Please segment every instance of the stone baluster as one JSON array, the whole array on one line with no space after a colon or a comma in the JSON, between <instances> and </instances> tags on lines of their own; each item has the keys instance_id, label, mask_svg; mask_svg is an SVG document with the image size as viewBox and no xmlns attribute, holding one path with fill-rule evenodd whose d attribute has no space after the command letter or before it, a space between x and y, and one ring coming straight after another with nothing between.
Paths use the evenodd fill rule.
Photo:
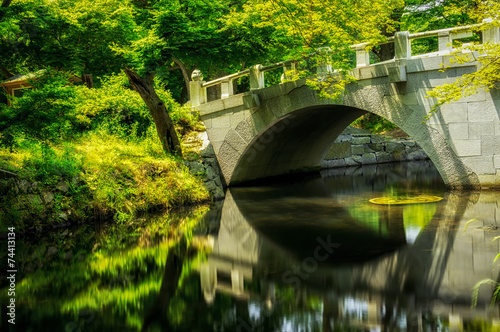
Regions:
<instances>
[{"instance_id":1,"label":"stone baluster","mask_svg":"<svg viewBox=\"0 0 500 332\"><path fill-rule=\"evenodd\" d=\"M293 80L296 73L296 63L294 62L290 62L292 63L287 63L283 65L283 73L281 77L281 83L285 83L284 82Z\"/></svg>"},{"instance_id":2,"label":"stone baluster","mask_svg":"<svg viewBox=\"0 0 500 332\"><path fill-rule=\"evenodd\" d=\"M482 32L482 39L483 43L491 42L492 43L500 43L500 27L496 26L490 28L483 31ZM489 19L485 19L484 18L483 23L490 23L493 21L490 17Z\"/></svg>"},{"instance_id":3,"label":"stone baluster","mask_svg":"<svg viewBox=\"0 0 500 332\"><path fill-rule=\"evenodd\" d=\"M452 43L452 37L451 32L447 31L445 32L439 32L438 35L438 49L440 53L448 53L452 51L453 50Z\"/></svg>"},{"instance_id":4,"label":"stone baluster","mask_svg":"<svg viewBox=\"0 0 500 332\"><path fill-rule=\"evenodd\" d=\"M221 99L228 98L228 97L233 95L234 94L233 85L233 81L232 79L228 79L228 80L222 82L221 85Z\"/></svg>"},{"instance_id":5,"label":"stone baluster","mask_svg":"<svg viewBox=\"0 0 500 332\"><path fill-rule=\"evenodd\" d=\"M399 31L401 32L396 32L394 38L395 56L396 60L406 59L410 59L411 57L411 40L409 37L410 35L408 31Z\"/></svg>"},{"instance_id":6,"label":"stone baluster","mask_svg":"<svg viewBox=\"0 0 500 332\"><path fill-rule=\"evenodd\" d=\"M394 37L395 59L394 65L388 68L389 77L389 81L394 83L407 81L406 68L406 60L411 58L411 40L409 37L410 35L408 31L396 32Z\"/></svg>"},{"instance_id":7,"label":"stone baluster","mask_svg":"<svg viewBox=\"0 0 500 332\"><path fill-rule=\"evenodd\" d=\"M263 73L261 70L262 65L258 64L253 66L249 67L250 71L249 77L250 81L250 90L260 89L265 87L264 71Z\"/></svg>"},{"instance_id":8,"label":"stone baluster","mask_svg":"<svg viewBox=\"0 0 500 332\"><path fill-rule=\"evenodd\" d=\"M320 75L324 75L332 72L332 66L327 56L331 51L332 50L328 47L320 47L322 48L318 48L318 53L320 57L317 69L317 74Z\"/></svg>"},{"instance_id":9,"label":"stone baluster","mask_svg":"<svg viewBox=\"0 0 500 332\"><path fill-rule=\"evenodd\" d=\"M190 88L190 99L192 107L201 105L207 102L207 94L206 89L202 86L204 82L203 79L203 75L199 69L195 69L191 75Z\"/></svg>"},{"instance_id":10,"label":"stone baluster","mask_svg":"<svg viewBox=\"0 0 500 332\"><path fill-rule=\"evenodd\" d=\"M356 67L362 67L370 65L370 60L369 51L367 51L365 47L360 47L356 49Z\"/></svg>"}]
</instances>

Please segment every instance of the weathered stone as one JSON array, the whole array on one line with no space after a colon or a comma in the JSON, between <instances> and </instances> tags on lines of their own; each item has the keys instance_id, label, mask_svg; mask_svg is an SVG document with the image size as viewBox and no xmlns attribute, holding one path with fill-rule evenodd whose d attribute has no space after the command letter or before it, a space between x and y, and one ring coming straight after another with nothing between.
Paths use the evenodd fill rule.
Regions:
<instances>
[{"instance_id":1,"label":"weathered stone","mask_svg":"<svg viewBox=\"0 0 500 332\"><path fill-rule=\"evenodd\" d=\"M362 160L361 156L353 156L344 159L347 166L358 166L362 164Z\"/></svg>"},{"instance_id":2,"label":"weathered stone","mask_svg":"<svg viewBox=\"0 0 500 332\"><path fill-rule=\"evenodd\" d=\"M385 145L386 149L386 152L391 153L393 153L397 151L404 151L405 148L403 144L399 142L386 142Z\"/></svg>"},{"instance_id":3,"label":"weathered stone","mask_svg":"<svg viewBox=\"0 0 500 332\"><path fill-rule=\"evenodd\" d=\"M218 175L214 168L210 166L206 166L205 171L205 179L208 180L212 180Z\"/></svg>"},{"instance_id":4,"label":"weathered stone","mask_svg":"<svg viewBox=\"0 0 500 332\"><path fill-rule=\"evenodd\" d=\"M423 160L428 159L428 157L426 153L422 150L416 150L418 151L414 151L407 154L406 159L409 161L419 160Z\"/></svg>"},{"instance_id":5,"label":"weathered stone","mask_svg":"<svg viewBox=\"0 0 500 332\"><path fill-rule=\"evenodd\" d=\"M200 156L203 158L211 158L215 157L215 153L213 147L213 146L210 142L206 148L201 151L200 152Z\"/></svg>"},{"instance_id":6,"label":"weathered stone","mask_svg":"<svg viewBox=\"0 0 500 332\"><path fill-rule=\"evenodd\" d=\"M55 195L51 192L43 192L42 195L44 202L48 204L49 203L53 200L54 196Z\"/></svg>"},{"instance_id":7,"label":"weathered stone","mask_svg":"<svg viewBox=\"0 0 500 332\"><path fill-rule=\"evenodd\" d=\"M325 160L323 163L323 167L326 168L346 167L346 163L344 159L334 159L330 160Z\"/></svg>"},{"instance_id":8,"label":"weathered stone","mask_svg":"<svg viewBox=\"0 0 500 332\"><path fill-rule=\"evenodd\" d=\"M371 143L381 143L387 140L383 137L378 135L372 135L371 138Z\"/></svg>"},{"instance_id":9,"label":"weathered stone","mask_svg":"<svg viewBox=\"0 0 500 332\"><path fill-rule=\"evenodd\" d=\"M364 145L351 145L351 153L354 155L362 155L364 153L365 149L364 150Z\"/></svg>"},{"instance_id":10,"label":"weathered stone","mask_svg":"<svg viewBox=\"0 0 500 332\"><path fill-rule=\"evenodd\" d=\"M411 140L407 140L403 142L404 145L410 147L414 147L416 145L415 141Z\"/></svg>"},{"instance_id":11,"label":"weathered stone","mask_svg":"<svg viewBox=\"0 0 500 332\"><path fill-rule=\"evenodd\" d=\"M186 162L186 166L187 165L189 169L191 174L199 175L200 174L204 174L205 170L204 166L200 162L194 161L190 162Z\"/></svg>"},{"instance_id":12,"label":"weathered stone","mask_svg":"<svg viewBox=\"0 0 500 332\"><path fill-rule=\"evenodd\" d=\"M380 143L372 143L365 145L370 148L371 151L369 152L373 152L384 151L384 144Z\"/></svg>"},{"instance_id":13,"label":"weathered stone","mask_svg":"<svg viewBox=\"0 0 500 332\"><path fill-rule=\"evenodd\" d=\"M221 177L219 176L217 176L214 180L215 183L218 187L223 188L222 181L221 182Z\"/></svg>"},{"instance_id":14,"label":"weathered stone","mask_svg":"<svg viewBox=\"0 0 500 332\"><path fill-rule=\"evenodd\" d=\"M43 203L41 198L40 197L40 196L32 194L28 194L30 195L26 195L25 197L29 205L33 207L36 206L42 206Z\"/></svg>"},{"instance_id":15,"label":"weathered stone","mask_svg":"<svg viewBox=\"0 0 500 332\"><path fill-rule=\"evenodd\" d=\"M68 219L68 216L66 212L60 212L58 215L59 218L65 221L69 220Z\"/></svg>"},{"instance_id":16,"label":"weathered stone","mask_svg":"<svg viewBox=\"0 0 500 332\"><path fill-rule=\"evenodd\" d=\"M46 254L49 258L53 256L57 253L57 249L56 248L52 246L53 247L49 247L48 251L47 249L47 254Z\"/></svg>"},{"instance_id":17,"label":"weathered stone","mask_svg":"<svg viewBox=\"0 0 500 332\"><path fill-rule=\"evenodd\" d=\"M377 161L377 163L384 163L393 162L394 160L393 156L390 153L382 151L381 152L377 152L375 153Z\"/></svg>"},{"instance_id":18,"label":"weathered stone","mask_svg":"<svg viewBox=\"0 0 500 332\"><path fill-rule=\"evenodd\" d=\"M351 135L345 135L343 134L339 136L336 140L336 142L350 142L352 137Z\"/></svg>"},{"instance_id":19,"label":"weathered stone","mask_svg":"<svg viewBox=\"0 0 500 332\"><path fill-rule=\"evenodd\" d=\"M363 165L376 164L377 162L376 156L375 153L366 153L362 155L362 163Z\"/></svg>"},{"instance_id":20,"label":"weathered stone","mask_svg":"<svg viewBox=\"0 0 500 332\"><path fill-rule=\"evenodd\" d=\"M68 184L66 182L62 181L61 181L57 184L56 189L58 189L60 191L65 193L68 192L69 188Z\"/></svg>"},{"instance_id":21,"label":"weathered stone","mask_svg":"<svg viewBox=\"0 0 500 332\"><path fill-rule=\"evenodd\" d=\"M407 159L407 155L405 150L398 150L400 151L395 151L392 153L394 160L399 161L406 161Z\"/></svg>"},{"instance_id":22,"label":"weathered stone","mask_svg":"<svg viewBox=\"0 0 500 332\"><path fill-rule=\"evenodd\" d=\"M18 188L21 193L28 193L31 187L31 182L30 182L26 180L22 180L18 182L17 185Z\"/></svg>"},{"instance_id":23,"label":"weathered stone","mask_svg":"<svg viewBox=\"0 0 500 332\"><path fill-rule=\"evenodd\" d=\"M210 193L212 198L215 200L219 200L224 198L225 196L224 192L223 191L220 187L216 185L215 181L210 181L205 183L205 186Z\"/></svg>"},{"instance_id":24,"label":"weathered stone","mask_svg":"<svg viewBox=\"0 0 500 332\"><path fill-rule=\"evenodd\" d=\"M351 142L353 144L366 144L371 143L371 137L369 136L353 136Z\"/></svg>"}]
</instances>

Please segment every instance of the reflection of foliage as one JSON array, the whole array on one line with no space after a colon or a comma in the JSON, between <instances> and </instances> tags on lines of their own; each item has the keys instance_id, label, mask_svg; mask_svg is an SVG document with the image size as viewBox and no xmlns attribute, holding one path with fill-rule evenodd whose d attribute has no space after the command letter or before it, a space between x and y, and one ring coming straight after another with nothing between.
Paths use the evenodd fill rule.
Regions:
<instances>
[{"instance_id":1,"label":"reflection of foliage","mask_svg":"<svg viewBox=\"0 0 500 332\"><path fill-rule=\"evenodd\" d=\"M77 319L85 312L91 312L98 316L89 330L105 330L107 325L115 325L117 319L123 322L125 330L136 330L141 328L145 312L158 294L162 280L167 254L175 242L167 239L175 238L177 233L190 231L206 211L206 207L202 207L175 218L169 216L152 218L146 224L142 218L123 227L135 230L131 235L129 231L119 232L116 227L111 231L105 231L94 247L95 252L84 260L75 258L69 268L64 262L58 261L51 264L44 262L47 267L28 274L18 282L16 290L16 301L24 304L17 313L20 321L27 315L31 318L26 321L35 326L54 317L63 325L67 322ZM203 257L199 256L187 263L186 273L194 270L197 262ZM7 291L3 289L0 302L5 303ZM123 244L127 242L137 244L131 247ZM46 247L45 241L39 241L40 245ZM124 233L129 234L127 239L122 238ZM118 251L115 247L117 243L121 244ZM105 317L112 317L112 321Z\"/></svg>"}]
</instances>

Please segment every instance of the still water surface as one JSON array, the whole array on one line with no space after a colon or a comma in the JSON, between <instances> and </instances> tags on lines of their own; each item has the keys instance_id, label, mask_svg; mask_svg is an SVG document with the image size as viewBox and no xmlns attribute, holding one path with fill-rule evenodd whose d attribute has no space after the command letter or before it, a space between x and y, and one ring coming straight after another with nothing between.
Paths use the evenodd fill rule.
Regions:
<instances>
[{"instance_id":1,"label":"still water surface","mask_svg":"<svg viewBox=\"0 0 500 332\"><path fill-rule=\"evenodd\" d=\"M290 183L228 189L226 200L207 211L202 209L177 217L179 222L196 224L191 238L193 243L204 243L203 249L194 250L183 260L178 289L173 294L168 284L175 272L169 270L167 260L172 230L163 226L160 218L141 221L142 227L132 223L129 230L136 229L137 235L127 242L112 231L99 231L95 237L75 230L37 241L37 245L25 245L22 279L17 282L16 331L388 331L483 331L500 330L499 305L490 307L495 282L499 281L499 269L494 260L500 249L495 237L500 235L500 229L495 228L500 211L500 192L464 193L447 192L437 172L429 161L331 170L296 179ZM389 206L370 204L369 199L383 196L399 198L414 197L422 194L443 197L440 202ZM7 329L5 306L7 300L2 289L2 331ZM69 241L82 242L80 247L74 244L70 255L61 248ZM474 286L486 278L493 281L474 292Z\"/></svg>"}]
</instances>

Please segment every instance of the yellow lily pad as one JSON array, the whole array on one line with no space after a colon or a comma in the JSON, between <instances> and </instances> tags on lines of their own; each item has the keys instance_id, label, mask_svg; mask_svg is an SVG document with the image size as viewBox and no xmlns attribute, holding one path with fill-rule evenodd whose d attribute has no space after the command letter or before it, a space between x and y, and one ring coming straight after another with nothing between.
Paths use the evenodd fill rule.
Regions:
<instances>
[{"instance_id":1,"label":"yellow lily pad","mask_svg":"<svg viewBox=\"0 0 500 332\"><path fill-rule=\"evenodd\" d=\"M414 204L429 203L441 201L443 199L442 197L426 195L418 195L420 196L400 198L394 197L382 197L370 199L369 202L380 205L393 205L410 204Z\"/></svg>"}]
</instances>

